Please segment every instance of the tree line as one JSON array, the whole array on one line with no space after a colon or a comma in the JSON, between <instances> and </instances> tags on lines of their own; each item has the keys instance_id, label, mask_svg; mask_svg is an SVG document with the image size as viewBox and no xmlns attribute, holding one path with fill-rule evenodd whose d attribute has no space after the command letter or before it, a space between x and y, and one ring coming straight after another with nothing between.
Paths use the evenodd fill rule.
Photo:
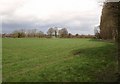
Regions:
<instances>
[{"instance_id":1,"label":"tree line","mask_svg":"<svg viewBox=\"0 0 120 84\"><path fill-rule=\"evenodd\" d=\"M88 35L90 34L86 35L81 35L77 34L73 35L72 34L68 32L67 28L63 28L59 29L56 27L52 28L54 27L52 27L47 30L46 35L43 31L39 31L36 29L32 29L26 30L24 29L16 30L9 34L4 34L6 33L2 34L3 39L4 38L6 37L13 38L36 38L34 37L39 38L54 38L52 37L57 38L95 38L95 36L93 35Z\"/></svg>"}]
</instances>

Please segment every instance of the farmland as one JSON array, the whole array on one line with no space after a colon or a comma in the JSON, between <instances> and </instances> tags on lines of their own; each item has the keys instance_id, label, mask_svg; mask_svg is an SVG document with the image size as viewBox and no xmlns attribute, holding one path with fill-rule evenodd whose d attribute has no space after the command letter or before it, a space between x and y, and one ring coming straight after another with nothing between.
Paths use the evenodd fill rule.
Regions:
<instances>
[{"instance_id":1,"label":"farmland","mask_svg":"<svg viewBox=\"0 0 120 84\"><path fill-rule=\"evenodd\" d=\"M3 82L42 82L46 81L51 82L62 82L60 81L67 82L83 82L88 81L86 82L97 81L114 81L116 80L115 75L116 69L117 71L116 56L116 48L115 43L106 42L100 41L93 39L83 39L85 38L77 39L67 39L69 38L63 39L57 39L59 38L50 39L40 38L42 39L36 38L3 38L2 41L3 42L2 47L2 53L3 77Z\"/></svg>"}]
</instances>

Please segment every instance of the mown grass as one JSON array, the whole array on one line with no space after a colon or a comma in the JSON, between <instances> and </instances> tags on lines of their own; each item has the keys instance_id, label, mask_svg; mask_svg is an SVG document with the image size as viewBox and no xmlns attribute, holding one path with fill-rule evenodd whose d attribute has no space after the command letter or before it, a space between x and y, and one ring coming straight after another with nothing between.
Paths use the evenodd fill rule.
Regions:
<instances>
[{"instance_id":1,"label":"mown grass","mask_svg":"<svg viewBox=\"0 0 120 84\"><path fill-rule=\"evenodd\" d=\"M97 82L104 81L116 81L116 79L115 74L117 69L116 58L116 48L115 43L104 42L90 39L49 39L29 38L20 38L16 39L12 38L5 38L1 41L3 41L2 50L3 55L2 59L3 69L3 82L30 82L42 82L46 81L51 82L85 82L85 81L89 82L93 81Z\"/></svg>"}]
</instances>

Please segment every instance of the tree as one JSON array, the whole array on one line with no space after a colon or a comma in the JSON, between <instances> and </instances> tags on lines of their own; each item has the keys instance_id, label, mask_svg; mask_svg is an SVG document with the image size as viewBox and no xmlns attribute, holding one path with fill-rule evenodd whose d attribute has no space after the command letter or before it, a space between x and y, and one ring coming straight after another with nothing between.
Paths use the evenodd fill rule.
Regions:
<instances>
[{"instance_id":1,"label":"tree","mask_svg":"<svg viewBox=\"0 0 120 84\"><path fill-rule=\"evenodd\" d=\"M62 28L62 29L58 31L59 35L59 36L63 37L69 34L68 33L68 32L66 28Z\"/></svg>"},{"instance_id":2,"label":"tree","mask_svg":"<svg viewBox=\"0 0 120 84\"><path fill-rule=\"evenodd\" d=\"M100 36L100 26L96 26L94 29L94 32L97 39L98 39L102 38Z\"/></svg>"},{"instance_id":3,"label":"tree","mask_svg":"<svg viewBox=\"0 0 120 84\"><path fill-rule=\"evenodd\" d=\"M26 30L22 29L20 30L16 30L12 33L13 35L13 37L20 38L22 38L26 36L25 31Z\"/></svg>"},{"instance_id":4,"label":"tree","mask_svg":"<svg viewBox=\"0 0 120 84\"><path fill-rule=\"evenodd\" d=\"M78 34L74 35L77 37L80 35Z\"/></svg>"},{"instance_id":5,"label":"tree","mask_svg":"<svg viewBox=\"0 0 120 84\"><path fill-rule=\"evenodd\" d=\"M54 29L53 28L49 28L47 32L48 35L52 36L54 32Z\"/></svg>"},{"instance_id":6,"label":"tree","mask_svg":"<svg viewBox=\"0 0 120 84\"><path fill-rule=\"evenodd\" d=\"M29 29L31 30L27 30L27 36L30 37L36 37L37 33L37 29Z\"/></svg>"},{"instance_id":7,"label":"tree","mask_svg":"<svg viewBox=\"0 0 120 84\"><path fill-rule=\"evenodd\" d=\"M44 32L40 31L36 33L38 34L37 35L39 38L44 36Z\"/></svg>"},{"instance_id":8,"label":"tree","mask_svg":"<svg viewBox=\"0 0 120 84\"><path fill-rule=\"evenodd\" d=\"M32 29L31 32L32 36L35 37L36 37L37 29Z\"/></svg>"},{"instance_id":9,"label":"tree","mask_svg":"<svg viewBox=\"0 0 120 84\"><path fill-rule=\"evenodd\" d=\"M118 24L119 24L118 21L119 14L118 16L119 12L119 7L118 9L119 5L119 2L115 3L117 2L109 2L109 0L106 0L103 6L101 18L100 25L100 34L102 38L103 39L107 39L116 40L118 36L118 30L117 32Z\"/></svg>"},{"instance_id":10,"label":"tree","mask_svg":"<svg viewBox=\"0 0 120 84\"><path fill-rule=\"evenodd\" d=\"M73 36L71 35L73 34L69 33L68 36L70 38Z\"/></svg>"},{"instance_id":11,"label":"tree","mask_svg":"<svg viewBox=\"0 0 120 84\"><path fill-rule=\"evenodd\" d=\"M54 28L55 36L56 38L57 36L58 28L56 27Z\"/></svg>"}]
</instances>

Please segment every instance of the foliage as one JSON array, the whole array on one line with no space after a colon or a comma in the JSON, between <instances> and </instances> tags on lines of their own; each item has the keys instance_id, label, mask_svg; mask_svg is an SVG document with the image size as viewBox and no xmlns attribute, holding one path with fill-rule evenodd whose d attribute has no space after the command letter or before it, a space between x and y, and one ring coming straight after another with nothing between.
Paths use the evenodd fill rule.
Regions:
<instances>
[{"instance_id":1,"label":"foliage","mask_svg":"<svg viewBox=\"0 0 120 84\"><path fill-rule=\"evenodd\" d=\"M119 16L118 17L119 12L118 8L119 6L119 2L107 2L106 0L106 4L105 2L102 10L102 13L100 25L100 34L103 40L104 39L113 39L113 40L117 39L118 35L118 30L117 30L119 22L118 24L118 20Z\"/></svg>"}]
</instances>

